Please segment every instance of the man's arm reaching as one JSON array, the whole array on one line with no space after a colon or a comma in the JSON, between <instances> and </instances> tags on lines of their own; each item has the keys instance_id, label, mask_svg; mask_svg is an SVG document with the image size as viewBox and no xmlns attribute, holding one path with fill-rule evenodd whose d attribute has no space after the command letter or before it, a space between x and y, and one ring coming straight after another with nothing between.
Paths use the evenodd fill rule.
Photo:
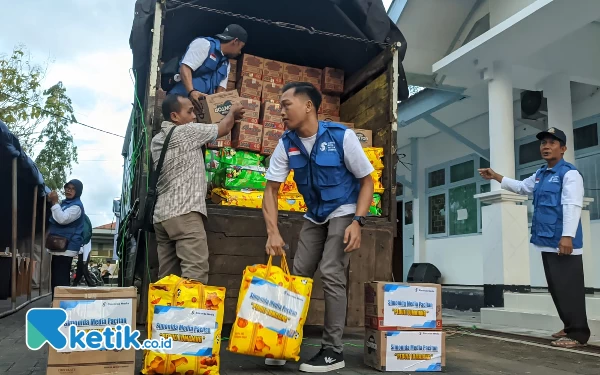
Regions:
<instances>
[{"instance_id":1,"label":"man's arm reaching","mask_svg":"<svg viewBox=\"0 0 600 375\"><path fill-rule=\"evenodd\" d=\"M531 195L535 186L535 174L526 179L522 181L517 180L506 177L499 174L494 171L490 168L484 168L478 170L479 174L486 180L495 180L501 184L501 188L512 192L517 194L524 195Z\"/></svg>"},{"instance_id":2,"label":"man's arm reaching","mask_svg":"<svg viewBox=\"0 0 600 375\"><path fill-rule=\"evenodd\" d=\"M230 133L235 124L235 121L242 119L245 111L241 103L236 101L232 106L229 112L218 124L218 138L225 136Z\"/></svg>"}]
</instances>

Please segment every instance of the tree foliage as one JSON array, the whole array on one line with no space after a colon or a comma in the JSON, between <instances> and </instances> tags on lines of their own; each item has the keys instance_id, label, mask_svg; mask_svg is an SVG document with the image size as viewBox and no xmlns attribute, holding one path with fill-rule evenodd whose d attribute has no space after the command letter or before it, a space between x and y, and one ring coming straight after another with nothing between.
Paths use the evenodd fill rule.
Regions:
<instances>
[{"instance_id":1,"label":"tree foliage","mask_svg":"<svg viewBox=\"0 0 600 375\"><path fill-rule=\"evenodd\" d=\"M68 126L76 121L73 111L71 100L66 94L66 88L60 82L45 90L42 89L42 83L45 77L45 69L32 63L29 55L23 46L16 46L10 55L0 55L0 118L18 138L23 149L34 159L44 178L47 186L52 189L59 189L67 182L67 174L71 173L73 163L77 163L77 150Z\"/></svg>"}]
</instances>

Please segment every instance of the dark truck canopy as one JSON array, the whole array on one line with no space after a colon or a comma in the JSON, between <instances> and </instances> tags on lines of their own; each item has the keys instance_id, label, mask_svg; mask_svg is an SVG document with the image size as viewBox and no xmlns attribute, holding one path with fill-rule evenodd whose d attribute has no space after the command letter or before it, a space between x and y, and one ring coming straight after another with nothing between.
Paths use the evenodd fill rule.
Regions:
<instances>
[{"instance_id":1,"label":"dark truck canopy","mask_svg":"<svg viewBox=\"0 0 600 375\"><path fill-rule=\"evenodd\" d=\"M248 30L249 40L243 52L270 59L318 68L331 67L343 69L348 76L358 71L381 52L385 46L378 44L346 39L342 37L309 33L310 29L389 44L398 42L402 43L399 60L403 60L406 49L406 41L397 26L389 19L381 0L175 0L166 0L166 9L161 61L166 62L174 57L183 55L189 43L197 37L213 36L221 32L228 24L236 23ZM149 64L153 22L156 0L137 0L135 17L130 38L130 46L133 52L133 67L137 70L139 79L144 78ZM286 24L299 25L301 29L284 28L264 21L280 22Z\"/></svg>"}]
</instances>

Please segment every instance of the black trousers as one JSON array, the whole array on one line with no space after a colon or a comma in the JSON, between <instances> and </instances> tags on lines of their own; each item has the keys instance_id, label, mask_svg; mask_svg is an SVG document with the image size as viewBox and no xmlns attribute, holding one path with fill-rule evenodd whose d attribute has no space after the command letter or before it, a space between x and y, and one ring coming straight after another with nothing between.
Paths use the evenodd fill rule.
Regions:
<instances>
[{"instance_id":1,"label":"black trousers","mask_svg":"<svg viewBox=\"0 0 600 375\"><path fill-rule=\"evenodd\" d=\"M590 337L590 331L587 320L585 296L585 288L582 255L559 255L558 253L542 252L542 257L544 269L549 291L556 307L558 314L564 325L564 330L568 338L575 340L583 344L587 343Z\"/></svg>"},{"instance_id":2,"label":"black trousers","mask_svg":"<svg viewBox=\"0 0 600 375\"><path fill-rule=\"evenodd\" d=\"M89 272L87 259L84 262L83 254L78 254L78 259L75 279L73 281L73 286L78 286L83 276L85 279L85 281L88 287L95 287L96 285Z\"/></svg>"},{"instance_id":3,"label":"black trousers","mask_svg":"<svg viewBox=\"0 0 600 375\"><path fill-rule=\"evenodd\" d=\"M51 268L51 279L52 297L54 300L54 288L58 286L70 286L70 274L73 257L67 256L52 255Z\"/></svg>"}]
</instances>

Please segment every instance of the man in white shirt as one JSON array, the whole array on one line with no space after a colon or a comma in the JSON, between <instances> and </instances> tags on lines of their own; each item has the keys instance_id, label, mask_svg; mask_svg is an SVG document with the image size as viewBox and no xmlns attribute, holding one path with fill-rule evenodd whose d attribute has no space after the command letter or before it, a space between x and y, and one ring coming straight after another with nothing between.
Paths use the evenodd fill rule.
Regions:
<instances>
[{"instance_id":1,"label":"man in white shirt","mask_svg":"<svg viewBox=\"0 0 600 375\"><path fill-rule=\"evenodd\" d=\"M294 179L307 205L306 220L299 235L299 241L293 264L293 275L313 278L318 267L321 271L325 298L325 318L321 350L310 360L298 369L303 372L329 372L345 367L342 338L346 316L346 274L350 253L360 247L361 231L373 197L374 185L370 175L374 170L354 132L337 123L318 121L317 114L322 98L318 90L310 83L294 82L283 87L281 96L282 120L288 130L282 137L272 155L266 175L267 183L263 201L263 210L268 236L266 251L268 255L284 255L284 242L277 226L278 208L277 198L280 185L285 181L290 171L294 169ZM266 359L266 365L284 365L285 361Z\"/></svg>"},{"instance_id":2,"label":"man in white shirt","mask_svg":"<svg viewBox=\"0 0 600 375\"><path fill-rule=\"evenodd\" d=\"M566 134L557 128L551 128L536 135L541 142L540 147L541 155L548 164L537 170L535 174L523 181L519 181L505 177L488 168L478 170L482 177L500 182L502 188L523 195L533 195L534 209L531 232L531 243L541 252L548 288L565 328L552 336L558 339L551 344L558 347L571 348L586 344L590 336L590 332L587 320L585 301L585 289L582 256L583 237L580 219L584 195L583 178L574 166L563 159L566 148Z\"/></svg>"},{"instance_id":3,"label":"man in white shirt","mask_svg":"<svg viewBox=\"0 0 600 375\"><path fill-rule=\"evenodd\" d=\"M248 39L248 34L240 25L232 24L214 38L208 37L200 37L191 42L180 64L179 73L180 81L168 93L186 95L192 102L196 102L204 96L226 91L230 68L229 59L237 58L240 54Z\"/></svg>"}]
</instances>

